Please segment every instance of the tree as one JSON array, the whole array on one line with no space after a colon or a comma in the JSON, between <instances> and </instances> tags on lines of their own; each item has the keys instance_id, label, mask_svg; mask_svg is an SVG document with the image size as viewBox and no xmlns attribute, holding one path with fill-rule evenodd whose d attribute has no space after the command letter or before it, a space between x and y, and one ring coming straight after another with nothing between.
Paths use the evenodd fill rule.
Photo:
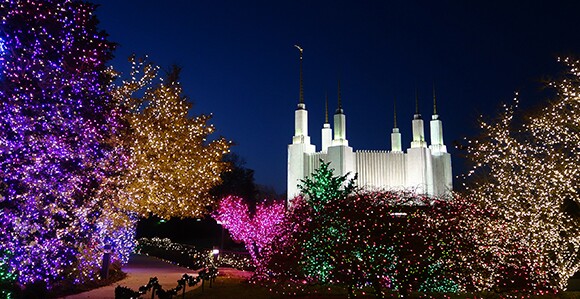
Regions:
<instances>
[{"instance_id":1,"label":"tree","mask_svg":"<svg viewBox=\"0 0 580 299\"><path fill-rule=\"evenodd\" d=\"M285 205L283 201L263 201L257 204L253 213L251 212L247 203L243 198L233 196L229 196L222 199L218 208L213 216L220 223L229 231L233 240L243 242L247 250L251 256L257 271L261 270L268 258L268 253L267 249L272 243L274 239L280 236L280 224L285 220Z\"/></svg>"},{"instance_id":2,"label":"tree","mask_svg":"<svg viewBox=\"0 0 580 299\"><path fill-rule=\"evenodd\" d=\"M231 152L223 156L223 161L229 164L229 168L220 175L222 182L211 190L211 194L216 198L222 199L229 196L236 196L245 200L249 207L251 213L255 212L258 191L254 179L254 170L245 167L245 161L235 153Z\"/></svg>"},{"instance_id":3,"label":"tree","mask_svg":"<svg viewBox=\"0 0 580 299\"><path fill-rule=\"evenodd\" d=\"M130 127L125 139L129 141L131 166L124 184L128 199L125 203L125 208L136 213L142 217L153 215L167 219L174 217L198 217L208 212L206 208L215 202L208 192L221 182L220 176L228 164L222 160L222 156L229 152L230 142L222 138L207 140L216 128L208 123L212 115L189 116L191 105L183 95L183 91L178 81L179 69L175 68L167 76L168 80L157 82L158 74L158 67L137 60L130 58L132 65L131 79L125 81L120 85L112 87L111 95L131 110L127 119ZM143 97L135 96L144 90Z\"/></svg>"},{"instance_id":4,"label":"tree","mask_svg":"<svg viewBox=\"0 0 580 299\"><path fill-rule=\"evenodd\" d=\"M105 243L111 243L115 248L114 261L126 259L133 243L132 237L134 218L120 210L115 203L116 185L113 178L120 176L126 166L126 154L115 138L124 128L119 116L122 112L106 91L110 80L106 73L106 62L111 59L113 46L97 28L98 21L94 15L95 5L78 1L52 0L8 0L0 4L0 16L3 21L0 34L3 44L0 62L0 212L0 252L9 252L6 262L9 272L18 274L17 280L24 285L40 281L49 285L65 279L77 282L93 278L97 272Z\"/></svg>"},{"instance_id":5,"label":"tree","mask_svg":"<svg viewBox=\"0 0 580 299\"><path fill-rule=\"evenodd\" d=\"M514 106L504 105L504 110L495 120L481 121L482 137L470 142L468 150L474 165L469 194L483 205L495 210L499 216L488 223L492 231L502 232L506 246L496 245L493 250L503 254L497 257L517 267L522 276L528 277L527 289L536 292L545 289L556 291L565 289L568 278L580 269L580 216L577 211L580 204L580 161L578 157L580 153L580 76L578 61L568 59L564 60L569 72L561 79L549 83L556 91L556 98L539 111L524 118L515 113L518 101L516 97ZM495 276L501 277L507 269L495 269ZM523 247L527 253L524 257L520 252Z\"/></svg>"}]
</instances>

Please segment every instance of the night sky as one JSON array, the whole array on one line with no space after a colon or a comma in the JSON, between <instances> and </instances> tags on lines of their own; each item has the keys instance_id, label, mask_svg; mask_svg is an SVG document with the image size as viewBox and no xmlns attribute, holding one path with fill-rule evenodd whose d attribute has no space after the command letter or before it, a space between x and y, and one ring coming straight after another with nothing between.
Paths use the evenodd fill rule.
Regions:
<instances>
[{"instance_id":1,"label":"night sky","mask_svg":"<svg viewBox=\"0 0 580 299\"><path fill-rule=\"evenodd\" d=\"M331 116L336 108L337 80L341 80L343 106L347 119L347 138L352 148L371 150L390 149L390 134L393 123L393 98L397 99L398 122L402 132L404 149L410 146L415 93L417 89L423 119L429 120L432 112L432 87L436 87L438 111L443 121L445 142L452 155L455 176L461 173L465 162L458 157L452 142L477 134L477 116L493 116L503 102L510 102L515 90L520 92L521 107L537 106L547 99L542 80L559 74L562 69L556 61L557 56L580 55L580 1L287 1L280 1L98 0L97 15L101 22L100 28L109 33L110 40L119 44L112 65L122 71L128 69L127 57L132 53L142 56L149 55L150 60L166 68L175 63L183 67L181 82L187 95L194 103L193 114L213 113L217 133L237 143L233 150L246 160L248 168L254 169L257 183L275 187L280 193L286 190L287 145L292 141L294 115L299 93L299 52L293 45L298 44L304 48L304 79L305 101L309 114L309 134L320 151L320 131L324 118L324 96L328 93Z\"/></svg>"}]
</instances>

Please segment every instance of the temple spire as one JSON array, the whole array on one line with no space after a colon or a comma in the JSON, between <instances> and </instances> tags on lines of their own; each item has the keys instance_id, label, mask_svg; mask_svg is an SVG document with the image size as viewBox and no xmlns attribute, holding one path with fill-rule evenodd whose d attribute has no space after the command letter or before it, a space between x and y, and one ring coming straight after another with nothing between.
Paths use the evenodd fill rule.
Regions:
<instances>
[{"instance_id":1,"label":"temple spire","mask_svg":"<svg viewBox=\"0 0 580 299\"><path fill-rule=\"evenodd\" d=\"M437 115L437 111L436 98L435 88L435 84L433 82L433 115Z\"/></svg>"},{"instance_id":2,"label":"temple spire","mask_svg":"<svg viewBox=\"0 0 580 299\"><path fill-rule=\"evenodd\" d=\"M416 111L415 109L415 114L418 115L420 114L419 111L418 94L418 92L416 88L415 91L415 105Z\"/></svg>"},{"instance_id":3,"label":"temple spire","mask_svg":"<svg viewBox=\"0 0 580 299\"><path fill-rule=\"evenodd\" d=\"M336 113L343 113L342 106L341 94L340 79L338 81L338 107L336 111Z\"/></svg>"},{"instance_id":4,"label":"temple spire","mask_svg":"<svg viewBox=\"0 0 580 299\"><path fill-rule=\"evenodd\" d=\"M340 80L338 80L338 107L334 115L334 138L332 144L337 145L348 146L348 142L346 138L346 116L345 116L342 108L342 104L340 84Z\"/></svg>"},{"instance_id":5,"label":"temple spire","mask_svg":"<svg viewBox=\"0 0 580 299\"><path fill-rule=\"evenodd\" d=\"M299 50L300 54L300 87L299 102L300 104L304 104L304 100L303 83L303 69L302 65L303 55L303 48L302 48L298 45L293 45Z\"/></svg>"},{"instance_id":6,"label":"temple spire","mask_svg":"<svg viewBox=\"0 0 580 299\"><path fill-rule=\"evenodd\" d=\"M394 99L394 106L393 104L394 108L394 128L397 128L398 127L397 122L397 118L396 103L396 96Z\"/></svg>"},{"instance_id":7,"label":"temple spire","mask_svg":"<svg viewBox=\"0 0 580 299\"><path fill-rule=\"evenodd\" d=\"M399 153L402 152L401 139L401 135L398 126L397 122L396 101L396 97L394 97L393 106L394 126L392 130L391 137L391 151Z\"/></svg>"},{"instance_id":8,"label":"temple spire","mask_svg":"<svg viewBox=\"0 0 580 299\"><path fill-rule=\"evenodd\" d=\"M328 95L329 94L325 93L325 123L329 123L328 116Z\"/></svg>"}]
</instances>

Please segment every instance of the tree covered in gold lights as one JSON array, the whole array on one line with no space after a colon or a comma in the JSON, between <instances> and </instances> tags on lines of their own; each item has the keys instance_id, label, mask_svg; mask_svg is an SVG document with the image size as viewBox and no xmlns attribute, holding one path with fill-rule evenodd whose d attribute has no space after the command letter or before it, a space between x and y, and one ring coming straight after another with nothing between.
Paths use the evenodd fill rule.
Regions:
<instances>
[{"instance_id":1,"label":"tree covered in gold lights","mask_svg":"<svg viewBox=\"0 0 580 299\"><path fill-rule=\"evenodd\" d=\"M131 58L132 70L130 79L113 88L111 93L129 107L131 111L126 119L131 129L126 133L131 153L131 167L125 180L126 204L128 209L136 212L142 217L154 215L167 219L173 217L198 217L206 212L206 207L212 204L213 200L209 193L210 189L221 182L220 175L227 167L227 163L222 161L222 156L229 151L230 142L223 138L207 139L215 130L214 126L208 123L212 115L189 116L191 105L183 95L183 91L178 81L179 69L174 67L165 79L160 79L158 73L159 67Z\"/></svg>"},{"instance_id":2,"label":"tree covered in gold lights","mask_svg":"<svg viewBox=\"0 0 580 299\"><path fill-rule=\"evenodd\" d=\"M488 250L493 251L497 257L506 259L498 263L515 265L510 259L518 262L516 266L523 275L528 275L536 288L546 288L556 291L565 289L568 278L580 269L580 158L580 61L564 59L568 72L561 78L548 84L556 90L554 98L539 111L521 118L517 112L518 96L512 105L504 105L504 109L497 119L490 121L481 121L482 137L469 142L468 150L475 166L469 174L471 179L467 189L471 197L495 211L501 217L493 218L487 224L491 231L496 233L496 242L490 241ZM496 274L489 277L490 282L500 276L502 269L488 269ZM520 248L527 248L526 258L512 259L521 253Z\"/></svg>"}]
</instances>

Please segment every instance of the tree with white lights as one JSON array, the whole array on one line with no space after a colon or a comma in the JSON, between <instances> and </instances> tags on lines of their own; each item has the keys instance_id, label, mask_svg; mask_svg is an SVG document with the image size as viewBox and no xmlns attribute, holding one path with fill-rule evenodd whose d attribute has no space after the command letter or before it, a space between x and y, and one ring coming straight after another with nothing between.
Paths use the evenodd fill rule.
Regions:
<instances>
[{"instance_id":1,"label":"tree with white lights","mask_svg":"<svg viewBox=\"0 0 580 299\"><path fill-rule=\"evenodd\" d=\"M222 138L207 140L215 130L214 126L208 123L212 115L189 116L191 105L184 96L182 88L178 81L179 69L175 68L165 79L159 79L158 67L131 58L132 66L131 78L112 88L111 95L131 110L126 118L130 128L124 136L131 153L129 174L125 177L126 209L133 211L142 217L153 215L167 219L173 217L198 217L208 212L206 208L214 203L213 197L208 192L221 182L220 174L226 170L228 164L222 161L222 156L229 152L230 142ZM143 96L136 96L140 92L144 92Z\"/></svg>"},{"instance_id":2,"label":"tree with white lights","mask_svg":"<svg viewBox=\"0 0 580 299\"><path fill-rule=\"evenodd\" d=\"M468 151L476 167L469 173L474 183L467 189L471 196L482 204L494 210L500 216L488 223L490 229L497 232L495 245L489 247L500 263L513 265L521 274L529 277L527 287L533 291L545 289L553 291L565 289L568 278L580 269L580 158L580 78L579 61L565 58L564 63L568 68L568 73L562 78L548 84L556 90L556 97L538 112L520 120L515 112L518 102L517 95L513 106L507 105L497 119L492 121L481 121L482 137L469 143ZM490 276L491 285L506 273L506 269L489 269L496 273ZM511 281L506 281L504 286L495 286L500 288L509 285ZM525 258L520 249L526 248Z\"/></svg>"}]
</instances>

